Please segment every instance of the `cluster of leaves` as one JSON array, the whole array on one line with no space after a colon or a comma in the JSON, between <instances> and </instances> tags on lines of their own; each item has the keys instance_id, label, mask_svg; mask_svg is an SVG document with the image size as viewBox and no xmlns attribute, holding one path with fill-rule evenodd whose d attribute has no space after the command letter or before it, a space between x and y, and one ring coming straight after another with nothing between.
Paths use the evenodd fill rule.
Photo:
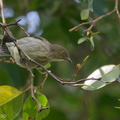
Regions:
<instances>
[{"instance_id":1,"label":"cluster of leaves","mask_svg":"<svg viewBox=\"0 0 120 120\"><path fill-rule=\"evenodd\" d=\"M23 120L34 119L36 118L36 120L41 120L48 115L49 111L49 109L45 110L43 111L45 112L42 112L38 113L38 107L36 103L36 102L31 99L31 96L28 97L24 103L24 106L23 103L23 95L25 91L23 92L22 92L18 90L13 87L9 86L0 86L0 96L2 96L2 99L0 101L0 119L3 120L12 120L19 114L20 114L21 109L23 109L22 111L22 118ZM35 95L38 100L42 105L44 107L48 106L48 101L46 97L42 94L40 93L36 93ZM22 107L23 105L23 108Z\"/></svg>"}]
</instances>

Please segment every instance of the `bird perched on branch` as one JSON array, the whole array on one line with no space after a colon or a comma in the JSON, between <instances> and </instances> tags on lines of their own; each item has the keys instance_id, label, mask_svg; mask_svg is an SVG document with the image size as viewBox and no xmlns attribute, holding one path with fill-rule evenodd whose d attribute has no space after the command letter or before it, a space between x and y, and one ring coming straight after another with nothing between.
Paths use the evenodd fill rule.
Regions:
<instances>
[{"instance_id":1,"label":"bird perched on branch","mask_svg":"<svg viewBox=\"0 0 120 120\"><path fill-rule=\"evenodd\" d=\"M41 37L26 37L16 40L16 43L21 50L23 51L32 59L43 66L52 61L61 61L65 60L71 62L71 58L70 60L69 55L66 49L60 45L56 44L52 44L45 39ZM26 62L29 68L34 68L38 66L33 63L22 53L18 49L15 45L11 38L9 36L5 35L3 39L2 48L2 52L7 55L11 55L14 59L17 65L18 64L20 66L25 68L26 67L26 63L25 65Z\"/></svg>"}]
</instances>

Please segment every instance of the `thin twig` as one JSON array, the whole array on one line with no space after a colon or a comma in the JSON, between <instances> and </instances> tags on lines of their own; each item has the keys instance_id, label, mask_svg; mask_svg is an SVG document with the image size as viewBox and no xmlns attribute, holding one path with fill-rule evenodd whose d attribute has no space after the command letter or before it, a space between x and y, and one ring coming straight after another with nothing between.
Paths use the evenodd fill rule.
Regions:
<instances>
[{"instance_id":1,"label":"thin twig","mask_svg":"<svg viewBox=\"0 0 120 120\"><path fill-rule=\"evenodd\" d=\"M29 38L30 34L28 34L24 28L18 24L17 23L18 27L20 27Z\"/></svg>"},{"instance_id":2,"label":"thin twig","mask_svg":"<svg viewBox=\"0 0 120 120\"><path fill-rule=\"evenodd\" d=\"M22 29L27 36L30 36L30 34L28 34L24 28L18 24L21 20L20 18L19 20L18 20L14 23L8 24L4 26L7 27L11 26L16 25L21 29Z\"/></svg>"},{"instance_id":3,"label":"thin twig","mask_svg":"<svg viewBox=\"0 0 120 120\"><path fill-rule=\"evenodd\" d=\"M4 1L0 0L1 13L2 19L2 23L5 24L6 24L4 11L3 2Z\"/></svg>"},{"instance_id":4,"label":"thin twig","mask_svg":"<svg viewBox=\"0 0 120 120\"><path fill-rule=\"evenodd\" d=\"M12 26L14 25L17 25L19 21L20 23L21 19L20 19L18 20L14 23L8 24L3 27L7 27Z\"/></svg>"},{"instance_id":5,"label":"thin twig","mask_svg":"<svg viewBox=\"0 0 120 120\"><path fill-rule=\"evenodd\" d=\"M118 18L120 22L120 13L118 8L119 4L118 5L118 0L115 0L115 5L116 13L118 17Z\"/></svg>"}]
</instances>

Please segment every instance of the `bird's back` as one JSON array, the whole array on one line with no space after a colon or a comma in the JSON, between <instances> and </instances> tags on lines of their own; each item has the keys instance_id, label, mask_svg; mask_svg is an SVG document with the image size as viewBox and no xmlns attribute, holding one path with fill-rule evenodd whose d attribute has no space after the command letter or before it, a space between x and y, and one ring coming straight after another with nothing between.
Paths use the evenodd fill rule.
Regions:
<instances>
[{"instance_id":1,"label":"bird's back","mask_svg":"<svg viewBox=\"0 0 120 120\"><path fill-rule=\"evenodd\" d=\"M50 49L50 43L46 40L45 39L40 37L40 38L27 37L23 37L25 38L19 39L18 38L17 43L20 48L25 52L28 54L32 54L37 52L38 54L41 53L39 54L44 54L44 55L48 53Z\"/></svg>"},{"instance_id":2,"label":"bird's back","mask_svg":"<svg viewBox=\"0 0 120 120\"><path fill-rule=\"evenodd\" d=\"M51 43L50 43L46 40L43 38L26 37L25 37L21 39L19 39L17 40L17 44L19 48L25 52L28 56L40 64L43 65L47 64L50 60L48 56L49 56L50 48ZM17 64L23 67L25 67L25 65L23 61L21 60L21 56L18 56L19 54L18 50L14 44L15 43L10 42L5 44L7 45L7 46L12 56L15 60ZM35 65L27 60L28 65L31 67L35 67ZM22 53L22 57L23 57L22 59L26 58Z\"/></svg>"}]
</instances>

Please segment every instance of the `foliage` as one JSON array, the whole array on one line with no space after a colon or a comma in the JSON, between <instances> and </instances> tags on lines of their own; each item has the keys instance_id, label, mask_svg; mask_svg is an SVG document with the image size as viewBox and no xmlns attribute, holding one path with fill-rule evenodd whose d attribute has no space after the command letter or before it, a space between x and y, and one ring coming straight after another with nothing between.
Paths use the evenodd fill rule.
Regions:
<instances>
[{"instance_id":1,"label":"foliage","mask_svg":"<svg viewBox=\"0 0 120 120\"><path fill-rule=\"evenodd\" d=\"M73 67L78 63L82 63L82 61L87 55L91 55L80 72L76 79L82 78L86 78L94 71L101 67L101 66L114 64L115 65L119 64L120 57L119 52L120 54L120 30L118 18L116 15L112 14L102 19L93 27L93 31L88 35L82 32L90 26L88 25L82 26L75 31L69 33L69 29L81 23L89 21L86 19L95 19L101 15L105 14L114 8L114 0L64 0L49 0L45 1L39 0L33 0L29 1L23 0L15 0L7 1L9 0L4 0L5 7L10 9L6 13L13 11L13 16L10 12L11 17L6 14L7 23L13 23L16 19L21 18L24 22L20 22L29 33L30 28L34 31L30 31L33 36L40 36L44 37L53 43L57 43L61 44L67 48L72 59L73 63L71 64L64 62L55 63L51 63L51 67L49 69L54 73L64 78L70 78L75 68ZM84 120L108 120L118 120L120 117L119 113L119 109L115 109L114 106L120 106L120 102L116 100L119 99L119 83L115 81L110 85L96 91L86 91L78 87L73 87L63 86L57 83L53 78L49 77L40 93L44 93L43 98L46 100L45 96L47 96L49 103L51 107L50 114L44 119L47 120L57 120L61 119L66 120L75 120L79 119ZM2 89L3 85L8 85L5 90L6 92L11 85L15 87L11 87L14 91L18 92L17 96L13 97L11 101L8 100L11 98L8 98L7 104L2 105L0 112L0 119L6 117L6 112L1 111L3 106L7 111L10 115L9 119L13 119L12 116L17 117L13 120L20 120L22 115L18 114L21 109L22 105L22 94L25 92L21 92L16 89L23 90L26 86L28 75L26 70L17 66L16 64L0 63L0 84ZM16 26L10 27L10 29L17 39L25 36L24 32ZM39 86L42 80L43 80L43 76L36 70L34 70L35 80L33 85ZM112 76L116 75L114 79L118 78L119 74L119 65L115 69L111 69L111 71L103 76L105 76L112 72ZM31 15L31 11L38 15L39 19L39 23L36 22ZM11 107L17 104L20 104L13 115ZM83 41L90 40L92 48L92 52L88 41L87 43ZM33 112L34 115L38 115L40 113ZM113 74L116 69L118 74ZM28 95L23 94L27 99ZM4 96L2 94L2 98L6 95L4 92ZM25 107L22 109L24 112ZM80 43L82 44L77 44L77 42ZM45 116L48 114L46 112ZM6 97L10 97L9 95ZM26 102L23 103L26 104Z\"/></svg>"}]
</instances>

